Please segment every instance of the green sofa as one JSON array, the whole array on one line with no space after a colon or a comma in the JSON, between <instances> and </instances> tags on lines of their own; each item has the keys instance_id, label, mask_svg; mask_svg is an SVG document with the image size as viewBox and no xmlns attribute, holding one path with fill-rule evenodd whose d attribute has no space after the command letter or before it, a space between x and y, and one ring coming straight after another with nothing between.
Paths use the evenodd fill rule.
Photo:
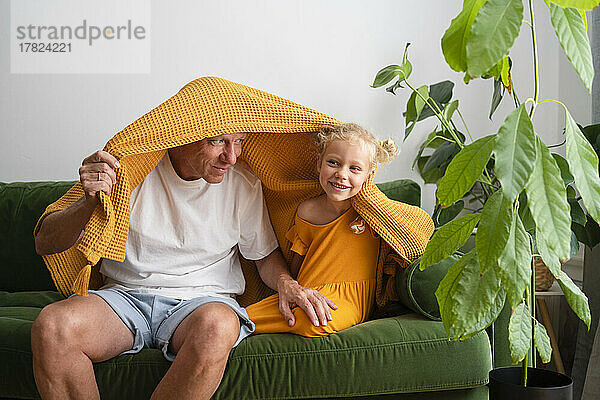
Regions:
<instances>
[{"instance_id":1,"label":"green sofa","mask_svg":"<svg viewBox=\"0 0 600 400\"><path fill-rule=\"evenodd\" d=\"M424 275L414 264L396 279L397 290L402 293L403 303L394 303L376 319L323 338L306 338L288 334L269 334L253 336L245 340L231 352L223 380L214 399L386 398L401 399L487 399L488 372L492 365L489 336L484 332L462 342L452 342L447 339L441 323L423 316L435 317L437 307L432 296L444 265ZM61 299L41 258L35 252L32 232L35 224L45 207L63 194L74 182L29 182L0 184L0 399L39 399L33 376L30 343L30 327L43 306ZM102 399L147 399L170 365L158 350L146 349L135 355L123 355L94 366ZM420 202L420 187L412 181L402 180L381 184L380 188L390 197L414 204ZM508 352L496 350L496 359L506 359Z\"/></svg>"}]
</instances>

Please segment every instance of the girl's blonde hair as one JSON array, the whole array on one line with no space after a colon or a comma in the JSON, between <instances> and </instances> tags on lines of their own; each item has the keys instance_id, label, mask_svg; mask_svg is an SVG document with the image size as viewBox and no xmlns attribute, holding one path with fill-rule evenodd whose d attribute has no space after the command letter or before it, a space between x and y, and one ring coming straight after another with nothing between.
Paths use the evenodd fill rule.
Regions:
<instances>
[{"instance_id":1,"label":"girl's blonde hair","mask_svg":"<svg viewBox=\"0 0 600 400\"><path fill-rule=\"evenodd\" d=\"M325 126L320 132L318 132L315 139L319 155L322 156L330 143L335 140L339 140L350 141L358 139L366 146L370 154L370 167L375 168L378 163L389 163L399 153L399 149L394 140L390 138L384 141L378 141L374 135L359 125L354 123L345 123L338 125Z\"/></svg>"}]
</instances>

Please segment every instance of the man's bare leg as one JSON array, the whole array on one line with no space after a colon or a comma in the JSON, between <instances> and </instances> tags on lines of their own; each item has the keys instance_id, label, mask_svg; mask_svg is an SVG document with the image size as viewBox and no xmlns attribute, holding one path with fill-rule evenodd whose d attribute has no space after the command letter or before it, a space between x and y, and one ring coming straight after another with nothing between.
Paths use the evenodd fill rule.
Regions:
<instances>
[{"instance_id":1,"label":"man's bare leg","mask_svg":"<svg viewBox=\"0 0 600 400\"><path fill-rule=\"evenodd\" d=\"M182 321L175 331L170 343L172 349L177 355L172 365L157 387L152 396L151 400L166 399L210 399L218 387L222 378L229 354L239 335L240 327L239 317L230 307L222 303L215 302L202 305Z\"/></svg>"},{"instance_id":2,"label":"man's bare leg","mask_svg":"<svg viewBox=\"0 0 600 400\"><path fill-rule=\"evenodd\" d=\"M92 363L107 360L133 347L134 336L112 309L101 297L93 294L89 296L75 296L46 306L34 322L31 331L31 340L34 374L37 387L43 399L100 399L99 393L95 379Z\"/></svg>"}]
</instances>

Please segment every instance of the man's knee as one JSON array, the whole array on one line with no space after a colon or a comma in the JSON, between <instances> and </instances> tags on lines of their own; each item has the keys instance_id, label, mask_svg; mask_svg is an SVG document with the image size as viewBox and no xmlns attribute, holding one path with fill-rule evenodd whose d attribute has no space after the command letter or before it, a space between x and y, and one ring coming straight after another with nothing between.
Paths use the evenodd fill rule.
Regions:
<instances>
[{"instance_id":1,"label":"man's knee","mask_svg":"<svg viewBox=\"0 0 600 400\"><path fill-rule=\"evenodd\" d=\"M208 303L195 310L188 318L190 318L186 327L185 338L185 342L189 342L190 347L201 353L206 353L207 350L216 356L226 356L236 342L239 335L240 327L239 316L228 306L221 303Z\"/></svg>"},{"instance_id":2,"label":"man's knee","mask_svg":"<svg viewBox=\"0 0 600 400\"><path fill-rule=\"evenodd\" d=\"M77 333L78 317L67 308L55 303L47 306L43 309L33 323L31 330L31 338L32 350L35 352L49 350L54 347L64 347L75 344L79 336Z\"/></svg>"}]
</instances>

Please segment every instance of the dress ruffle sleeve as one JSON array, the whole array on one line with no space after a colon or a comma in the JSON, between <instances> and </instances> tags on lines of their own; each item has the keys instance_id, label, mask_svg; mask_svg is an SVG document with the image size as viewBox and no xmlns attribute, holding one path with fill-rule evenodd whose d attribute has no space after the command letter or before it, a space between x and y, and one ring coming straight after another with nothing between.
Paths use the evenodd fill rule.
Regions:
<instances>
[{"instance_id":1,"label":"dress ruffle sleeve","mask_svg":"<svg viewBox=\"0 0 600 400\"><path fill-rule=\"evenodd\" d=\"M308 250L308 246L302 239L297 232L296 225L293 225L287 232L285 236L291 243L292 241L291 251L292 251L302 256L306 254Z\"/></svg>"}]
</instances>

